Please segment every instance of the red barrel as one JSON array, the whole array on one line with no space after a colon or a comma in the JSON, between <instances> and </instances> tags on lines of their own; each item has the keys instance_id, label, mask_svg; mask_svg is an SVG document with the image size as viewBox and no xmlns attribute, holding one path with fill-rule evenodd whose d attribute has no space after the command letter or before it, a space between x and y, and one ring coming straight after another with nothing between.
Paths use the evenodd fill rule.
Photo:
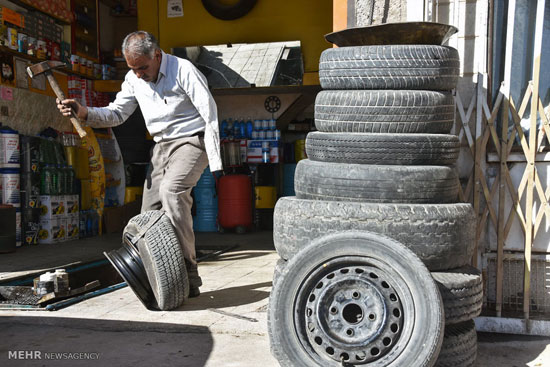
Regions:
<instances>
[{"instance_id":1,"label":"red barrel","mask_svg":"<svg viewBox=\"0 0 550 367\"><path fill-rule=\"evenodd\" d=\"M218 185L218 202L219 208L218 217L219 225L223 228L235 228L238 230L243 230L248 227L252 227L252 190L250 177L246 175L240 175L227 175L220 178Z\"/></svg>"}]
</instances>

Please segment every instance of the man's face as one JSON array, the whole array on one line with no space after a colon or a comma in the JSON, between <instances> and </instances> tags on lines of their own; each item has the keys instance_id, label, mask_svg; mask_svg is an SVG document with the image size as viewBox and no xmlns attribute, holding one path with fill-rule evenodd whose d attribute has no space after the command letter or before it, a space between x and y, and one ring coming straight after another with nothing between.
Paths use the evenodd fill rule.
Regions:
<instances>
[{"instance_id":1,"label":"man's face","mask_svg":"<svg viewBox=\"0 0 550 367\"><path fill-rule=\"evenodd\" d=\"M156 82L156 81L160 67L162 55L160 50L156 50L154 55L152 58L147 55L140 55L138 56L130 54L125 57L128 66L135 74L139 78L147 82Z\"/></svg>"}]
</instances>

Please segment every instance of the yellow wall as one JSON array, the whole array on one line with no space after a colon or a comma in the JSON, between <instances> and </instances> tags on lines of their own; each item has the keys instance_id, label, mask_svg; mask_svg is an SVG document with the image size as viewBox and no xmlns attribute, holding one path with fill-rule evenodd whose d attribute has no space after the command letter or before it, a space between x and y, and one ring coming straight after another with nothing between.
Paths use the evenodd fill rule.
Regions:
<instances>
[{"instance_id":1,"label":"yellow wall","mask_svg":"<svg viewBox=\"0 0 550 367\"><path fill-rule=\"evenodd\" d=\"M332 32L332 0L258 0L254 8L244 17L231 21L224 21L213 17L205 10L200 0L183 0L184 16L176 18L167 18L167 0L150 1L140 0L138 4L138 28L148 31L158 36L161 48L169 52L170 48L174 47L236 43L268 42L300 40L304 59L305 72L318 71L319 56L323 50L332 46L324 40L324 34Z\"/></svg>"}]
</instances>

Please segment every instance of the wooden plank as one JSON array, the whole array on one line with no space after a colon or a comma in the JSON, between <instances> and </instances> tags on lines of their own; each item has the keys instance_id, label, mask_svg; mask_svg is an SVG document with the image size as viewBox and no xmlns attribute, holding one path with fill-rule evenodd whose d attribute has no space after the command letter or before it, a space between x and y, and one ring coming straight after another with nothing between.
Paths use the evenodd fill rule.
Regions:
<instances>
[{"instance_id":1,"label":"wooden plank","mask_svg":"<svg viewBox=\"0 0 550 367\"><path fill-rule=\"evenodd\" d=\"M481 162L483 158L481 154L481 143L483 134L482 111L482 76L479 72L477 75L476 96L476 130L475 132L476 136L475 143L474 184L475 185L474 192L474 198L473 202L474 210L478 219L476 231L477 236L476 237L472 262L473 266L478 267L478 254L479 236L481 232L479 219L480 211L480 201L481 187L480 176L482 175Z\"/></svg>"},{"instance_id":2,"label":"wooden plank","mask_svg":"<svg viewBox=\"0 0 550 367\"><path fill-rule=\"evenodd\" d=\"M509 108L508 98L504 98L502 106L502 113L503 119L501 129L501 144L500 159L499 182L499 199L497 229L497 252L496 275L496 287L495 308L497 317L502 317L503 281L503 274L504 270L503 266L504 232L504 212L506 188L506 180L508 156L508 148L507 150L508 138ZM504 87L502 82L499 92L499 97L504 95L503 93Z\"/></svg>"},{"instance_id":3,"label":"wooden plank","mask_svg":"<svg viewBox=\"0 0 550 367\"><path fill-rule=\"evenodd\" d=\"M524 284L523 305L524 319L528 320L530 315L531 259L531 249L534 238L532 231L533 227L531 219L531 212L533 204L533 192L535 168L534 163L536 151L535 147L536 141L539 89L540 64L542 48L542 41L545 5L545 0L537 0L537 6L533 58L533 73L532 77L533 83L533 91L531 101L531 114L530 118L531 122L530 135L530 147L532 151L532 156L528 163L530 167L527 196L526 208L527 212L527 225L528 233L526 233L524 273Z\"/></svg>"},{"instance_id":4,"label":"wooden plank","mask_svg":"<svg viewBox=\"0 0 550 367\"><path fill-rule=\"evenodd\" d=\"M475 157L475 143L473 139L473 136L470 130L469 125L469 121L476 101L475 96L473 96L469 106L466 114L464 114L464 108L458 91L457 91L455 100L457 104L457 108L461 119L462 127L461 131L463 131L466 136L472 155L472 157Z\"/></svg>"}]
</instances>

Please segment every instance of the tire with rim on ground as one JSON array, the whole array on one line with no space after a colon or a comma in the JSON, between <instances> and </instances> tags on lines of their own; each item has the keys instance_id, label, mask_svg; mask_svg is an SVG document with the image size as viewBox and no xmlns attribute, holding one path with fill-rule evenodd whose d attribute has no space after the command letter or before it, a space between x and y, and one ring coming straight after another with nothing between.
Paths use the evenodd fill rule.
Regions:
<instances>
[{"instance_id":1,"label":"tire with rim on ground","mask_svg":"<svg viewBox=\"0 0 550 367\"><path fill-rule=\"evenodd\" d=\"M434 367L474 367L477 356L477 337L474 320L469 320L455 325L447 325L445 329L443 342L439 356Z\"/></svg>"},{"instance_id":2,"label":"tire with rim on ground","mask_svg":"<svg viewBox=\"0 0 550 367\"><path fill-rule=\"evenodd\" d=\"M385 89L398 90L402 89L421 90L450 90L455 88L458 79L460 64L459 52L452 47L435 45L372 45L370 46L362 46L331 48L323 51L320 58L319 69L320 84L323 89Z\"/></svg>"},{"instance_id":3,"label":"tire with rim on ground","mask_svg":"<svg viewBox=\"0 0 550 367\"><path fill-rule=\"evenodd\" d=\"M450 92L444 92L424 90L325 90L317 94L315 104L315 125L318 130L324 132L418 133L438 133L445 134L449 133L453 125L455 108L453 98Z\"/></svg>"},{"instance_id":4,"label":"tire with rim on ground","mask_svg":"<svg viewBox=\"0 0 550 367\"><path fill-rule=\"evenodd\" d=\"M457 269L453 269L442 272L431 272L439 289L444 303L445 311L446 325L455 324L475 318L481 313L483 301L483 288L481 272L473 266L468 265Z\"/></svg>"},{"instance_id":5,"label":"tire with rim on ground","mask_svg":"<svg viewBox=\"0 0 550 367\"><path fill-rule=\"evenodd\" d=\"M448 166L425 166L375 165L321 162L304 159L297 163L294 180L296 196L302 199L369 202L388 203L448 203L457 201L459 180L455 170Z\"/></svg>"},{"instance_id":6,"label":"tire with rim on ground","mask_svg":"<svg viewBox=\"0 0 550 367\"><path fill-rule=\"evenodd\" d=\"M342 232L317 239L301 250L285 267L271 293L268 312L268 329L272 353L282 366L334 366L364 364L377 367L416 366L432 366L438 355L443 336L444 318L440 295L431 275L419 259L401 243L384 236L366 232Z\"/></svg>"},{"instance_id":7,"label":"tire with rim on ground","mask_svg":"<svg viewBox=\"0 0 550 367\"><path fill-rule=\"evenodd\" d=\"M181 306L189 294L189 285L187 271L181 247L170 220L163 211L148 211L132 218L124 230L124 236L134 237L150 220L154 220L161 216L156 223L149 228L138 242L137 247L158 305L160 310L170 310Z\"/></svg>"},{"instance_id":8,"label":"tire with rim on ground","mask_svg":"<svg viewBox=\"0 0 550 367\"><path fill-rule=\"evenodd\" d=\"M308 158L313 161L359 164L394 165L450 165L456 162L460 149L459 141L457 136L448 134L401 134L371 133L338 133L310 132L306 138L306 151Z\"/></svg>"},{"instance_id":9,"label":"tire with rim on ground","mask_svg":"<svg viewBox=\"0 0 550 367\"><path fill-rule=\"evenodd\" d=\"M404 244L416 254L431 271L443 270L456 268L469 264L473 254L475 235L475 215L472 205L464 203L446 204L383 204L313 200L304 200L293 197L282 197L277 202L275 208L273 238L276 250L281 258L288 260L313 240L326 234L352 230L362 230L386 235Z\"/></svg>"}]
</instances>

